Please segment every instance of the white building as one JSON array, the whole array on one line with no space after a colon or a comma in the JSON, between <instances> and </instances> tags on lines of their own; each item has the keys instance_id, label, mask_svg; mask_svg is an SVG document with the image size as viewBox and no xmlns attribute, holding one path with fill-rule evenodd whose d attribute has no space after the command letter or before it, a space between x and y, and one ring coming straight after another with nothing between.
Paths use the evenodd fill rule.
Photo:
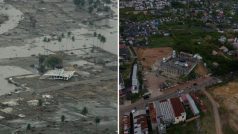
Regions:
<instances>
[{"instance_id":1,"label":"white building","mask_svg":"<svg viewBox=\"0 0 238 134\"><path fill-rule=\"evenodd\" d=\"M171 98L170 101L173 108L175 119L174 125L175 124L179 124L177 123L184 122L186 119L186 113L182 103L180 99L178 98Z\"/></svg>"},{"instance_id":2,"label":"white building","mask_svg":"<svg viewBox=\"0 0 238 134\"><path fill-rule=\"evenodd\" d=\"M131 88L132 93L139 93L139 86L140 86L138 78L138 68L137 64L134 64L133 68L132 77L132 90Z\"/></svg>"},{"instance_id":3,"label":"white building","mask_svg":"<svg viewBox=\"0 0 238 134\"><path fill-rule=\"evenodd\" d=\"M50 70L45 73L41 78L42 79L47 79L62 80L68 80L74 75L75 71L66 71L63 69L57 69L53 70Z\"/></svg>"}]
</instances>

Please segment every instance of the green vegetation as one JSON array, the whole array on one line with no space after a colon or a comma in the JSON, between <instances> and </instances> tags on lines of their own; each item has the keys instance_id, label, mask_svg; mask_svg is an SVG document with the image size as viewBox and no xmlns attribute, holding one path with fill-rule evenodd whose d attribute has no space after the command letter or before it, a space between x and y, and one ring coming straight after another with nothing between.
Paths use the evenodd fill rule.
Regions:
<instances>
[{"instance_id":1,"label":"green vegetation","mask_svg":"<svg viewBox=\"0 0 238 134\"><path fill-rule=\"evenodd\" d=\"M58 55L50 55L45 59L44 63L47 67L54 68L58 65L62 65L63 63L62 57Z\"/></svg>"},{"instance_id":2,"label":"green vegetation","mask_svg":"<svg viewBox=\"0 0 238 134\"><path fill-rule=\"evenodd\" d=\"M120 72L122 76L124 79L125 86L129 86L129 85L131 81L130 80L130 76L132 67L132 63L124 63L126 64L121 64L120 67Z\"/></svg>"},{"instance_id":3,"label":"green vegetation","mask_svg":"<svg viewBox=\"0 0 238 134\"><path fill-rule=\"evenodd\" d=\"M167 133L170 134L193 134L197 132L196 130L196 126L195 122L188 122L190 123L183 124L173 125L169 128L167 129Z\"/></svg>"},{"instance_id":4,"label":"green vegetation","mask_svg":"<svg viewBox=\"0 0 238 134\"><path fill-rule=\"evenodd\" d=\"M43 73L48 69L53 69L58 66L62 66L63 62L63 58L59 55L53 54L55 55L47 55L49 56L43 55L39 55L39 69L38 67L39 72Z\"/></svg>"},{"instance_id":5,"label":"green vegetation","mask_svg":"<svg viewBox=\"0 0 238 134\"><path fill-rule=\"evenodd\" d=\"M159 28L163 30L166 29L170 31L171 35L170 37L163 37L158 35L156 36L152 36L148 39L150 39L150 46L155 48L159 47L163 47L167 46L172 48L178 51L182 51L195 54L195 53L199 53L203 58L204 61L214 74L219 75L223 75L235 70L238 68L238 60L227 55L212 56L212 51L214 50L218 50L222 45L218 42L218 38L222 35L214 31L207 31L203 30L203 28L195 26L191 26L191 28L187 27L189 26L185 24L183 25L178 25L172 24L170 25L163 25ZM213 62L217 62L219 65L218 69L213 66ZM229 45L225 45L228 47L229 49Z\"/></svg>"},{"instance_id":6,"label":"green vegetation","mask_svg":"<svg viewBox=\"0 0 238 134\"><path fill-rule=\"evenodd\" d=\"M147 20L154 19L157 17L155 16L150 13L149 12L145 14L145 13L138 11L131 11L134 9L130 8L123 8L125 9L120 9L120 18L127 19L134 21L142 21Z\"/></svg>"},{"instance_id":7,"label":"green vegetation","mask_svg":"<svg viewBox=\"0 0 238 134\"><path fill-rule=\"evenodd\" d=\"M142 94L140 93L131 94L133 93L129 94L127 94L127 98L129 101L130 99L132 103L136 102L138 100L142 97Z\"/></svg>"},{"instance_id":8,"label":"green vegetation","mask_svg":"<svg viewBox=\"0 0 238 134\"><path fill-rule=\"evenodd\" d=\"M31 130L32 126L31 128L31 124L27 124L26 130L29 131L27 130Z\"/></svg>"},{"instance_id":9,"label":"green vegetation","mask_svg":"<svg viewBox=\"0 0 238 134\"><path fill-rule=\"evenodd\" d=\"M226 134L237 134L238 132L236 131L232 128L231 128L229 124L224 124L223 127L223 133Z\"/></svg>"},{"instance_id":10,"label":"green vegetation","mask_svg":"<svg viewBox=\"0 0 238 134\"><path fill-rule=\"evenodd\" d=\"M191 73L186 76L182 75L180 78L180 80L184 81L183 82L191 80L196 79L198 75L196 74L194 70L190 72Z\"/></svg>"}]
</instances>

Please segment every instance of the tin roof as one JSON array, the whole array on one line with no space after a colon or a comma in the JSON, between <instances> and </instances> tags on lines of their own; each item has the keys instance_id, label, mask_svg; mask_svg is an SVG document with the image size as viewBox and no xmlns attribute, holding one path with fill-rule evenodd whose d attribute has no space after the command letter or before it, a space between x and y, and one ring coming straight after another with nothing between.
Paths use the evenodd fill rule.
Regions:
<instances>
[{"instance_id":1,"label":"tin roof","mask_svg":"<svg viewBox=\"0 0 238 134\"><path fill-rule=\"evenodd\" d=\"M170 101L173 108L174 113L175 117L177 117L181 116L181 114L185 112L184 108L179 98L171 98Z\"/></svg>"}]
</instances>

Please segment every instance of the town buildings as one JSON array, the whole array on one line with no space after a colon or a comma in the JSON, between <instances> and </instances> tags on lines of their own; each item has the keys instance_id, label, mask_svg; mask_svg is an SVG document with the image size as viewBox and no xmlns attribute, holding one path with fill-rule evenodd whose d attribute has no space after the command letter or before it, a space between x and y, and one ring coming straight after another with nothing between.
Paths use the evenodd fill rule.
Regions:
<instances>
[{"instance_id":1,"label":"town buildings","mask_svg":"<svg viewBox=\"0 0 238 134\"><path fill-rule=\"evenodd\" d=\"M134 128L133 130L134 134L146 134L150 133L148 131L148 124L146 115L146 111L144 110L137 110L133 112L132 111L133 124Z\"/></svg>"}]
</instances>

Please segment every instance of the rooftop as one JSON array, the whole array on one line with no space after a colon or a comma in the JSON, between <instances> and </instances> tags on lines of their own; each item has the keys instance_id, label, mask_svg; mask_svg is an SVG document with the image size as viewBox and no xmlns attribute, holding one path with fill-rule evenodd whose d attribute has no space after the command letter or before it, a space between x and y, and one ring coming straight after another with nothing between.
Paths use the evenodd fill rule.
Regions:
<instances>
[{"instance_id":1,"label":"rooftop","mask_svg":"<svg viewBox=\"0 0 238 134\"><path fill-rule=\"evenodd\" d=\"M157 115L156 110L154 104L155 103L149 103L149 107L150 117L152 123L157 123Z\"/></svg>"},{"instance_id":2,"label":"rooftop","mask_svg":"<svg viewBox=\"0 0 238 134\"><path fill-rule=\"evenodd\" d=\"M171 105L172 105L175 116L176 117L182 116L180 115L185 112L184 108L179 98L171 98L170 101L171 101Z\"/></svg>"}]
</instances>

